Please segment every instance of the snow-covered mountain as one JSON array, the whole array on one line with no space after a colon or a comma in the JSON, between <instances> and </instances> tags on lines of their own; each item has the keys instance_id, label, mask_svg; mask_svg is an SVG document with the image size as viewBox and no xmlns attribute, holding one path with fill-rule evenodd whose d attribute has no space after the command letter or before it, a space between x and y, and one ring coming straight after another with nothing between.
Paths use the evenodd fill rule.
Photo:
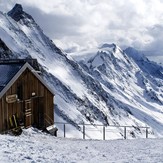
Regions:
<instances>
[{"instance_id":1,"label":"snow-covered mountain","mask_svg":"<svg viewBox=\"0 0 163 163\"><path fill-rule=\"evenodd\" d=\"M72 56L76 59L86 72L90 74L94 79L100 83L104 92L102 94L104 98L102 99L105 103L108 109L104 110L111 115L108 115L108 119L114 124L133 125L141 125L146 124L154 129L156 133L162 134L163 102L163 67L155 63L150 61L144 56L133 48L128 48L123 52L117 45L113 44L105 44L97 49L93 49L88 51L84 51L79 54L73 54Z\"/></svg>"},{"instance_id":2,"label":"snow-covered mountain","mask_svg":"<svg viewBox=\"0 0 163 163\"><path fill-rule=\"evenodd\" d=\"M163 136L163 126L162 122L163 116L163 68L145 58L140 55L138 60L135 56L134 49L130 49L123 51L117 46L114 44L106 44L96 49L90 49L72 57L61 50L48 38L30 15L23 11L22 6L17 4L8 14L0 13L0 58L37 58L41 68L44 78L55 93L55 121L65 121L73 125L75 128L80 129L79 123L113 125L127 125L134 126L134 134L141 137L142 133L136 126L150 126L153 130L155 136ZM122 135L122 129L117 129L119 135ZM134 136L132 132L130 136Z\"/></svg>"}]
</instances>

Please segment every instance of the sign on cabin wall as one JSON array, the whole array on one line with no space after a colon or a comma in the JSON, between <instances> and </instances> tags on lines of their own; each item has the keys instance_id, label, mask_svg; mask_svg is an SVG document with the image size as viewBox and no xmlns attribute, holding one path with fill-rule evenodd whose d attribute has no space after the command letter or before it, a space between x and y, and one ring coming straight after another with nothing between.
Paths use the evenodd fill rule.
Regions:
<instances>
[{"instance_id":1,"label":"sign on cabin wall","mask_svg":"<svg viewBox=\"0 0 163 163\"><path fill-rule=\"evenodd\" d=\"M17 94L12 94L14 95L10 95L6 96L6 102L9 103L13 103L17 101Z\"/></svg>"}]
</instances>

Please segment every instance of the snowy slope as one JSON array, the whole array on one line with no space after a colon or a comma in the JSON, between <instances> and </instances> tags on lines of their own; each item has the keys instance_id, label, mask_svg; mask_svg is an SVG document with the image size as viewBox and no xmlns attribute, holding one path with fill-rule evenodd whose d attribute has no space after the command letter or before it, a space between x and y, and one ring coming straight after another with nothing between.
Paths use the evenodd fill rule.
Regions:
<instances>
[{"instance_id":1,"label":"snowy slope","mask_svg":"<svg viewBox=\"0 0 163 163\"><path fill-rule=\"evenodd\" d=\"M118 47L114 44L106 44L99 48L90 50L83 52L77 57L77 61L72 58L59 49L54 44L43 32L30 15L24 12L21 5L16 5L8 14L0 13L0 37L9 50L7 54L0 57L23 58L37 58L43 73L44 78L55 93L55 121L62 121L70 123L76 128L80 129L79 123L113 125L126 125L135 126L134 133L136 136L143 137L143 133L136 128L136 126L145 126L147 125L151 127L155 136L163 136L163 126L162 122L163 116L162 112L163 108L163 87L162 70L160 66L160 73L156 76L150 71L146 71L150 66L156 67L156 65L150 62L149 66L141 67L132 57L127 55ZM98 131L90 133L89 138L102 132L98 130ZM71 134L75 134L70 127L69 130ZM120 136L122 131L121 129L117 129ZM111 137L117 136L112 133Z\"/></svg>"},{"instance_id":2,"label":"snowy slope","mask_svg":"<svg viewBox=\"0 0 163 163\"><path fill-rule=\"evenodd\" d=\"M23 163L21 162L32 163L38 162L45 163L68 163L72 162L85 163L87 162L92 163L100 163L98 162L107 163L114 163L112 162L121 163L127 162L134 163L159 163L163 162L163 145L162 147L163 139L145 139L125 140L103 141L91 140L69 139L56 138L48 135L42 134L42 133L32 129L22 131L24 132L18 137L6 135L0 135L0 144L1 148L0 153L0 162L3 163Z\"/></svg>"},{"instance_id":3,"label":"snowy slope","mask_svg":"<svg viewBox=\"0 0 163 163\"><path fill-rule=\"evenodd\" d=\"M83 68L97 80L100 82L103 88L107 93L105 100L109 109L112 114L112 117L109 117L114 124L122 124L124 125L129 124L133 125L141 122L145 123L151 127L160 134L162 134L163 102L163 67L160 66L153 62L151 62L144 56L132 51L129 55L129 51L126 50L126 53L114 44L104 44L103 46L97 49L87 50L89 51L82 52L78 55L74 54L72 55L80 64ZM90 53L92 55L86 55Z\"/></svg>"},{"instance_id":4,"label":"snowy slope","mask_svg":"<svg viewBox=\"0 0 163 163\"><path fill-rule=\"evenodd\" d=\"M8 13L11 16L7 16L6 14L1 13L0 18L1 24L0 31L0 35L7 47L13 52L15 57L22 58L37 58L38 61L42 68L43 74L45 79L54 90L55 94L55 101L56 105L55 107L56 115L60 115L67 121L75 126L76 126L76 123L91 123L85 118L88 111L91 112L92 118L95 122L107 123L104 117L106 116L102 111L98 109L99 104L98 96L94 91L94 87L100 87L99 83L97 83L93 78L83 71L81 67L75 62L71 59L66 56L60 49L58 49L48 37L44 35L43 31L40 28L35 22L32 17L25 13L20 5L16 5L14 9ZM87 110L88 107L93 110ZM23 16L17 16L21 14ZM94 83L94 86L91 85ZM103 103L102 100L100 103ZM16 18L14 17L16 14ZM12 17L13 19L9 18ZM18 22L14 21L17 20Z\"/></svg>"}]
</instances>

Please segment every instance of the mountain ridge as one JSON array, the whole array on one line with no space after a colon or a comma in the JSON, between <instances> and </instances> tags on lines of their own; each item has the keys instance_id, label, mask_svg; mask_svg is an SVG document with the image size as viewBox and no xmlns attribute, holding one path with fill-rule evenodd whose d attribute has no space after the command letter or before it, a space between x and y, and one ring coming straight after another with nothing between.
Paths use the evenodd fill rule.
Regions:
<instances>
[{"instance_id":1,"label":"mountain ridge","mask_svg":"<svg viewBox=\"0 0 163 163\"><path fill-rule=\"evenodd\" d=\"M37 24L32 17L25 14L23 18L16 15L18 21L16 21L12 18L14 14L12 9L7 16L1 12L0 17L0 22L3 22L0 28L0 37L6 46L13 53L8 55L9 58L36 58L41 66L44 79L55 92L55 121L61 120L64 122L66 121L74 126L79 130L81 130L81 126L77 125L85 123L93 125L97 124L108 125L120 125L143 126L147 125L151 127L155 136L163 136L163 126L161 120L163 117L162 111L163 91L162 87L163 83L162 77L159 73L157 78L150 73L152 72L145 69L149 66L141 66L130 56L122 50L115 44L105 44L105 46L92 50L94 51L88 50L85 54L86 58L78 57L77 62L74 56L71 57L60 49L44 34L42 30ZM133 133L139 137L142 137L143 133L134 128ZM121 129L117 129L117 133L112 135L116 137L121 136L123 132ZM152 65L157 68L157 66L148 60L148 65ZM22 10L20 14L25 13ZM93 133L89 134L91 138ZM134 135L129 133L131 137ZM89 56L86 54L92 54Z\"/></svg>"}]
</instances>

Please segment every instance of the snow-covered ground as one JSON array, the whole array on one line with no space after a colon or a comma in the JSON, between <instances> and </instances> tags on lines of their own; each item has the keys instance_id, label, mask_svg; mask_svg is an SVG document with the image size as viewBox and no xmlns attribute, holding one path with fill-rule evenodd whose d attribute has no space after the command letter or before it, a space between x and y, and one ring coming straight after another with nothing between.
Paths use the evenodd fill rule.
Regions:
<instances>
[{"instance_id":1,"label":"snow-covered ground","mask_svg":"<svg viewBox=\"0 0 163 163\"><path fill-rule=\"evenodd\" d=\"M37 130L31 129L23 130L22 135L17 137L8 135L0 135L0 162L3 163L14 163L12 162L19 163L24 163L22 162L30 163L34 163L38 162L45 163L74 163L79 162L86 163L84 162L95 163L106 163L104 162L111 163L143 163L163 163L163 139L144 139L122 140L108 140L110 141L89 140L71 139L57 138L43 133Z\"/></svg>"}]
</instances>

